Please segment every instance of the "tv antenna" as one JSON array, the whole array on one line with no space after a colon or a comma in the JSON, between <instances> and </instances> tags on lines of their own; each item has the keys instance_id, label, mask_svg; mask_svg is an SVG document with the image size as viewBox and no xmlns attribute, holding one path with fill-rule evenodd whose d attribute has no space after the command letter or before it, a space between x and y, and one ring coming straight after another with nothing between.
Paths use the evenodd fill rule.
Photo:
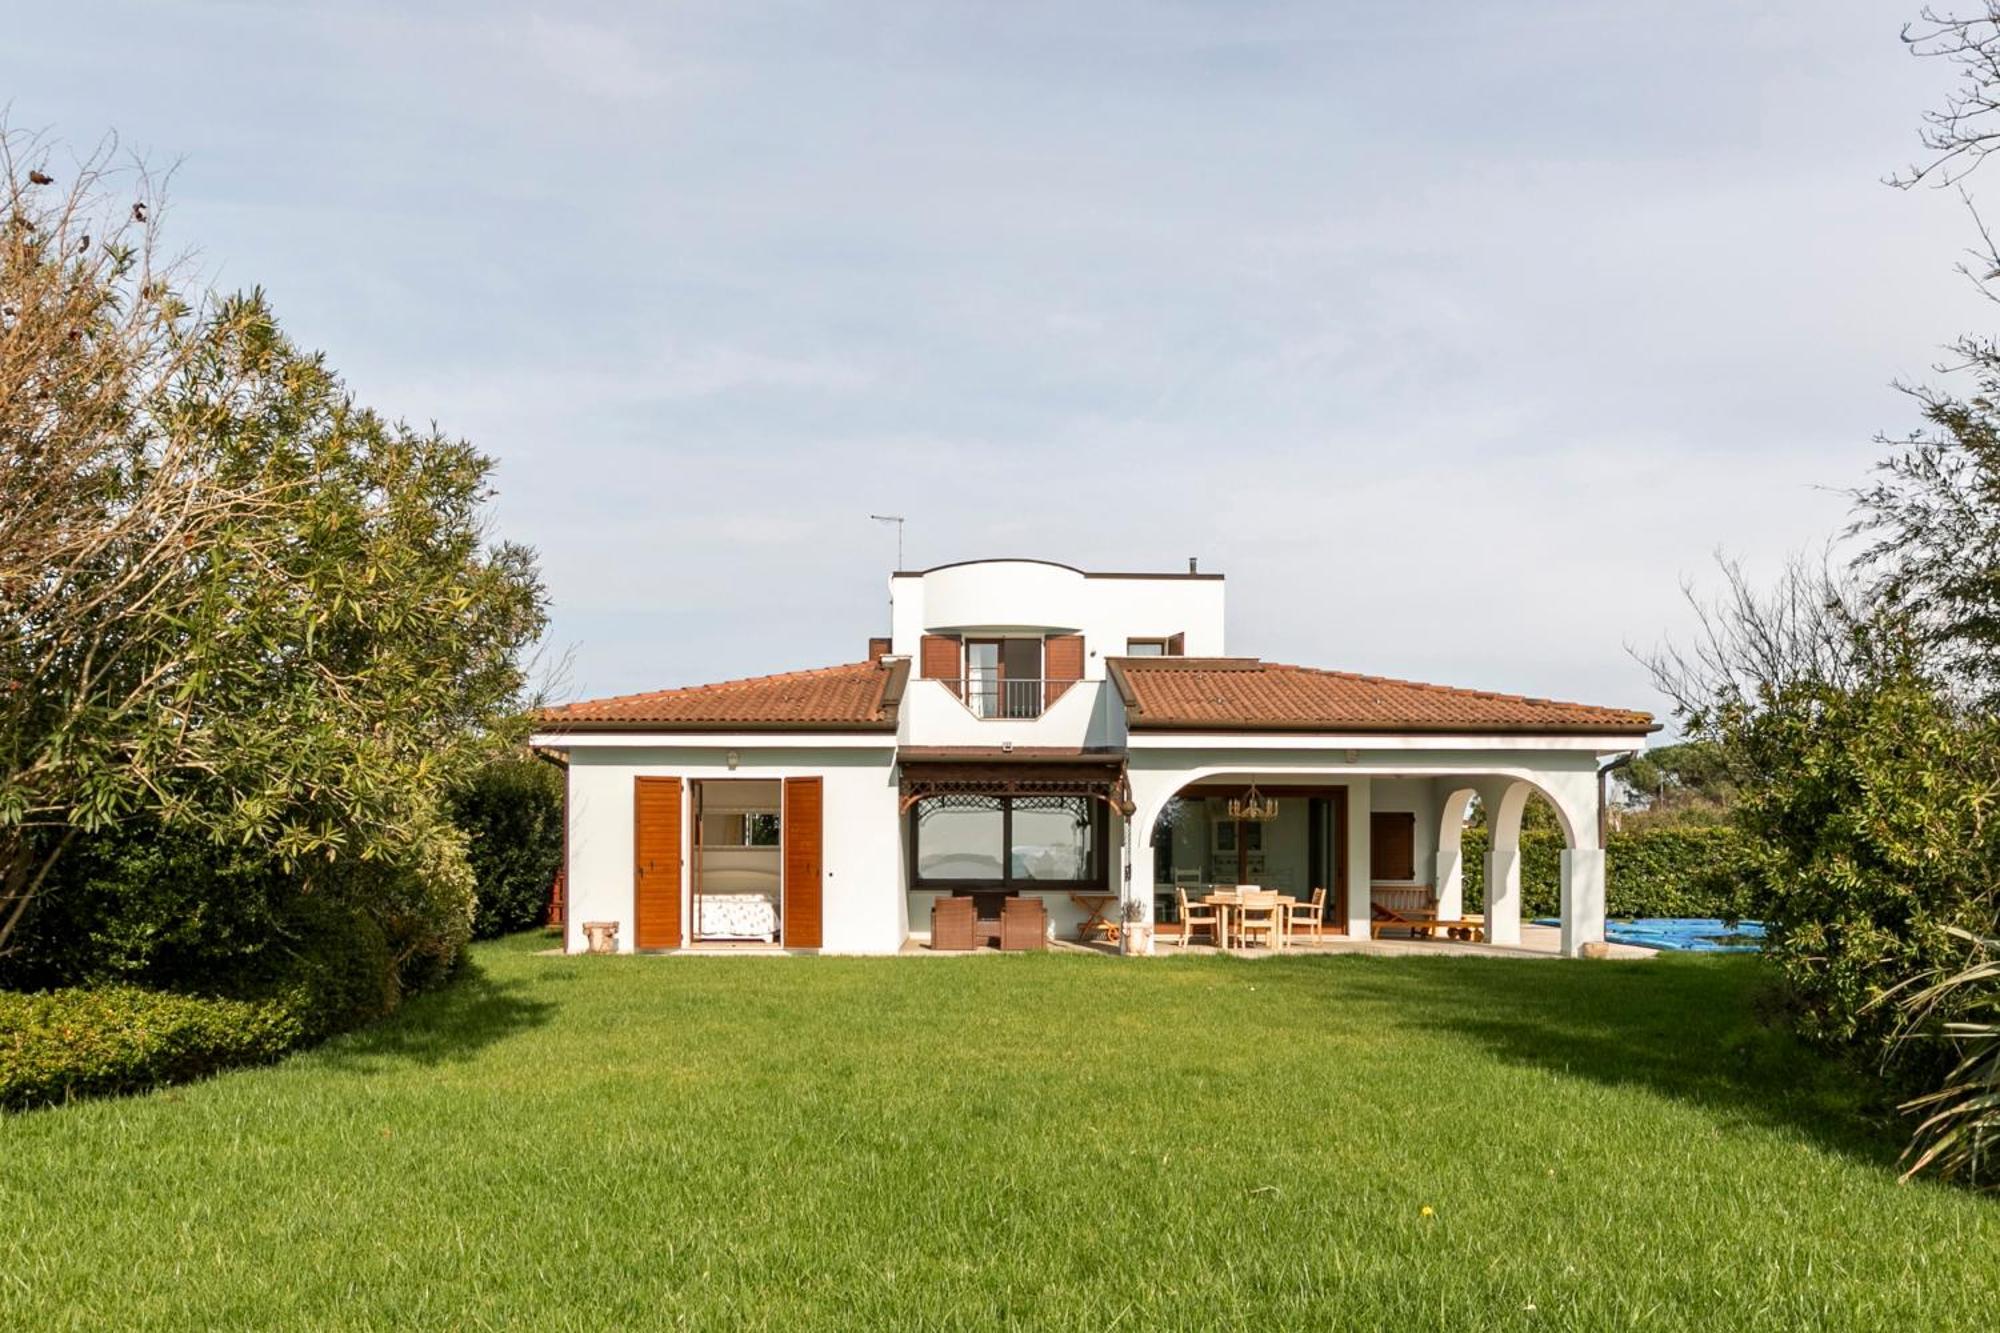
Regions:
<instances>
[{"instance_id":1,"label":"tv antenna","mask_svg":"<svg viewBox=\"0 0 2000 1333\"><path fill-rule=\"evenodd\" d=\"M872 520L883 523L892 523L896 526L897 540L897 560L895 568L899 571L903 569L904 546L903 541L905 517L900 515L878 514L868 515Z\"/></svg>"}]
</instances>

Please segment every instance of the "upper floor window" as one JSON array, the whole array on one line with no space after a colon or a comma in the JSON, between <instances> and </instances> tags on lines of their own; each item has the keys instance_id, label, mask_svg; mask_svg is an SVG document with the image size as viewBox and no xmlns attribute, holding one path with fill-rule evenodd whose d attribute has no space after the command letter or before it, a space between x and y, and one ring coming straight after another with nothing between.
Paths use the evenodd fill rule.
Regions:
<instances>
[{"instance_id":1,"label":"upper floor window","mask_svg":"<svg viewBox=\"0 0 2000 1333\"><path fill-rule=\"evenodd\" d=\"M1127 640L1126 656L1167 656L1168 641L1164 638L1136 638Z\"/></svg>"}]
</instances>

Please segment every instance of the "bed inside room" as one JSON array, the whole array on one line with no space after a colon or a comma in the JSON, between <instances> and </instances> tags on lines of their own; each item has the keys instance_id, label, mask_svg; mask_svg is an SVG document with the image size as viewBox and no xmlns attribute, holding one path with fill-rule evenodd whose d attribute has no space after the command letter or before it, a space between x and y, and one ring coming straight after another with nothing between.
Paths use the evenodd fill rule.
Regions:
<instances>
[{"instance_id":1,"label":"bed inside room","mask_svg":"<svg viewBox=\"0 0 2000 1333\"><path fill-rule=\"evenodd\" d=\"M781 853L781 784L778 780L725 779L696 781L693 785L696 817L692 883L693 933L696 942L779 945L782 940Z\"/></svg>"}]
</instances>

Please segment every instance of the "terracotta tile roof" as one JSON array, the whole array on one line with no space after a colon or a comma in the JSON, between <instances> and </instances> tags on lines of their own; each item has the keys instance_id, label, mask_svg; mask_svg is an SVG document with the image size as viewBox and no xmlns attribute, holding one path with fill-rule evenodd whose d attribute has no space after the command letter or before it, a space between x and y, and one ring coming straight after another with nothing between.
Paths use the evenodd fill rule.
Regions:
<instances>
[{"instance_id":1,"label":"terracotta tile roof","mask_svg":"<svg viewBox=\"0 0 2000 1333\"><path fill-rule=\"evenodd\" d=\"M904 661L858 663L576 702L543 710L539 721L550 729L724 730L728 729L835 730L893 730L909 663Z\"/></svg>"},{"instance_id":2,"label":"terracotta tile roof","mask_svg":"<svg viewBox=\"0 0 2000 1333\"><path fill-rule=\"evenodd\" d=\"M1261 661L1253 658L1119 658L1108 661L1111 677L1124 698L1130 729L1395 732L1577 732L1644 733L1658 728L1646 712L1463 689Z\"/></svg>"}]
</instances>

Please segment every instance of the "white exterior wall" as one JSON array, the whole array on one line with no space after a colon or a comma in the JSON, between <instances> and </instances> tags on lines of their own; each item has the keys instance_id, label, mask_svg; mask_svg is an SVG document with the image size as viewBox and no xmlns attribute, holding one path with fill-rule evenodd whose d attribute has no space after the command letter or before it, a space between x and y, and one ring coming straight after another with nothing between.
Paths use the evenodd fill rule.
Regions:
<instances>
[{"instance_id":1,"label":"white exterior wall","mask_svg":"<svg viewBox=\"0 0 2000 1333\"><path fill-rule=\"evenodd\" d=\"M1225 583L1220 579L1173 577L1156 579L1095 577L1087 580L1089 617L1086 627L1086 675L1102 677L1104 657L1123 656L1129 638L1165 638L1177 633L1185 634L1185 656L1225 656Z\"/></svg>"},{"instance_id":2,"label":"white exterior wall","mask_svg":"<svg viewBox=\"0 0 2000 1333\"><path fill-rule=\"evenodd\" d=\"M643 776L715 779L818 777L823 778L823 950L830 953L894 953L907 935L902 856L892 750L887 737L875 738L870 746L754 748L743 742L709 745L577 745L614 737L539 737L537 740L571 745L567 905L565 949L582 952L584 921L616 921L621 953L634 947L634 779ZM690 865L689 804L684 790L682 841L682 919L684 931L692 920L686 867ZM725 757L732 748L740 754L738 767L730 770Z\"/></svg>"},{"instance_id":3,"label":"white exterior wall","mask_svg":"<svg viewBox=\"0 0 2000 1333\"><path fill-rule=\"evenodd\" d=\"M1218 577L1096 575L1040 561L998 560L947 566L921 573L898 574L890 580L892 653L915 657L926 632L979 635L1083 633L1085 641L1085 680L1103 680L1105 658L1124 655L1128 639L1184 636L1186 656L1224 655L1224 581Z\"/></svg>"}]
</instances>

